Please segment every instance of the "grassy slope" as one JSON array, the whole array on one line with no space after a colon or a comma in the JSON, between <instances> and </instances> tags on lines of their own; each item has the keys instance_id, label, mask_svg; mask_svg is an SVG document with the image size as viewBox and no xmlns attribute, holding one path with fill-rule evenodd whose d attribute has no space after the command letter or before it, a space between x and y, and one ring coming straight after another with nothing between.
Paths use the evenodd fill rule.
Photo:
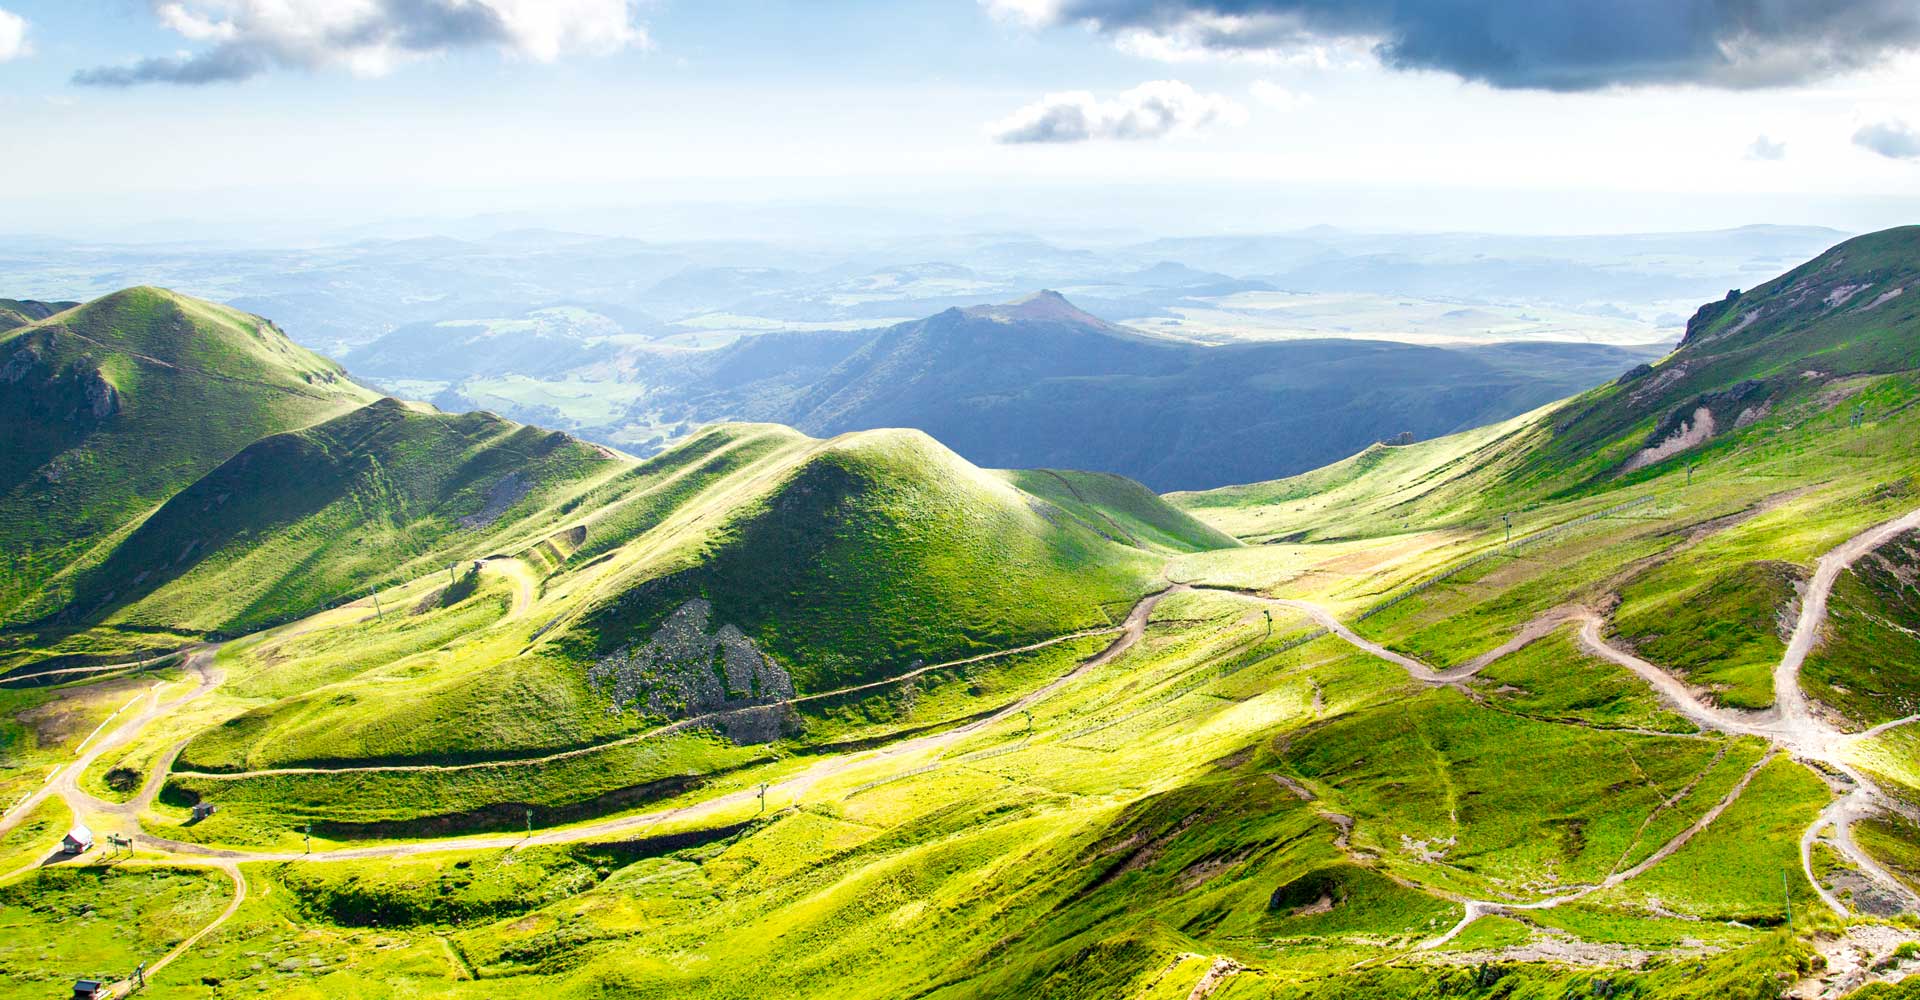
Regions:
<instances>
[{"instance_id":1,"label":"grassy slope","mask_svg":"<svg viewBox=\"0 0 1920 1000\"><path fill-rule=\"evenodd\" d=\"M149 961L206 923L225 906L233 890L223 875L188 869L92 868L75 870L52 869L0 889L0 965L8 974L0 977L0 996L8 1000L66 995L77 977L91 975L111 982L127 975L138 962Z\"/></svg>"},{"instance_id":2,"label":"grassy slope","mask_svg":"<svg viewBox=\"0 0 1920 1000\"><path fill-rule=\"evenodd\" d=\"M106 608L105 620L115 624L245 632L377 583L516 548L512 541L555 521L554 508L592 479L622 467L611 455L555 432L517 425L486 414L444 415L385 400L316 426L260 440L162 505L79 587L83 605Z\"/></svg>"},{"instance_id":3,"label":"grassy slope","mask_svg":"<svg viewBox=\"0 0 1920 1000\"><path fill-rule=\"evenodd\" d=\"M1920 285L1920 227L1903 227L1857 238L1743 295L1646 375L1601 387L1510 421L1402 448L1374 447L1326 468L1273 482L1168 496L1173 502L1241 538L1322 537L1331 519L1347 530L1379 532L1399 519L1415 518L1427 523L1484 516L1508 503L1514 510L1561 496L1604 491L1641 481L1689 461L1704 463L1737 449L1744 434L1728 432L1747 408L1763 424L1787 407L1818 401L1824 410L1857 395L1875 376L1920 369L1920 295L1905 291ZM1622 472L1628 458L1704 404L1716 409L1718 435L1706 444L1641 471ZM1729 414L1719 397L1738 407Z\"/></svg>"},{"instance_id":4,"label":"grassy slope","mask_svg":"<svg viewBox=\"0 0 1920 1000\"><path fill-rule=\"evenodd\" d=\"M1811 653L1803 671L1808 694L1858 723L1868 726L1920 712L1920 587L1916 587L1916 570L1920 570L1920 535L1909 533L1896 538L1857 563L1838 580L1829 605L1829 617L1822 643Z\"/></svg>"},{"instance_id":5,"label":"grassy slope","mask_svg":"<svg viewBox=\"0 0 1920 1000\"><path fill-rule=\"evenodd\" d=\"M1620 603L1614 618L1622 637L1735 707L1761 708L1772 702L1767 668L1781 654L1780 623L1792 611L1795 585L1817 555L1872 512L1897 513L1910 459L1916 369L1920 369L1920 298L1892 291L1920 284L1920 226L1859 237L1727 304L1706 308L1685 345L1650 371L1501 425L1405 448L1374 448L1328 469L1277 482L1169 497L1204 520L1247 540L1385 536L1415 524L1470 532L1455 545L1434 548L1404 582L1503 540L1507 514L1520 538L1628 500L1651 498L1656 504L1620 517L1650 517L1678 502L1698 519L1693 530L1641 535L1633 552L1596 542L1577 563L1527 569L1497 561L1477 566L1448 585L1508 596L1448 622L1421 610L1419 600L1378 620L1391 631L1419 622L1426 633L1407 636L1424 654L1452 662L1473 652L1459 643L1498 622L1511 626L1528 603L1566 596L1570 587L1594 604ZM1641 467L1628 461L1704 409L1714 413L1716 432L1704 442ZM1531 593L1512 589L1531 575Z\"/></svg>"},{"instance_id":6,"label":"grassy slope","mask_svg":"<svg viewBox=\"0 0 1920 1000\"><path fill-rule=\"evenodd\" d=\"M660 620L693 596L713 601L712 628L735 623L792 676L800 695L894 676L914 668L1116 624L1139 597L1158 586L1164 553L1230 543L1131 483L1094 476L1067 510L968 464L918 433L870 431L820 443L780 428L720 426L645 464L602 477L560 504L534 535L549 540L506 552L541 567L542 591L526 613L507 616L505 584L488 576L456 604L432 596L433 580L386 599L389 617L235 653L227 689L240 712L188 743L182 769L225 771L289 766L494 760L583 747L669 720L608 713L606 696L586 684L587 666L607 650L643 643ZM427 781L368 775L352 796L325 778L278 780L257 791L222 785L224 797L281 798L373 822L460 812L515 799L590 810L594 799L676 774L731 767L760 753L714 753L686 740L661 740L589 754L561 767L487 770ZM786 726L801 743L878 736L992 707L1063 672L1106 641L1089 638L1044 655L998 660L798 708Z\"/></svg>"},{"instance_id":7,"label":"grassy slope","mask_svg":"<svg viewBox=\"0 0 1920 1000\"><path fill-rule=\"evenodd\" d=\"M1722 431L1748 407L1759 409L1804 393L1808 383L1819 379L1920 369L1920 341L1911 335L1920 318L1920 226L1907 226L1858 237L1740 296L1724 308L1706 307L1682 347L1645 377L1585 394L1556 415L1553 442L1531 457L1529 475L1541 483L1574 483L1609 467L1665 429L1675 416L1689 416L1702 404L1712 408ZM1715 399L1722 394L1731 397L1726 405Z\"/></svg>"},{"instance_id":8,"label":"grassy slope","mask_svg":"<svg viewBox=\"0 0 1920 1000\"><path fill-rule=\"evenodd\" d=\"M565 823L580 794L690 768L709 768L708 785L654 800L665 812L631 859L528 858L528 873L377 862L288 873L172 973L179 996L209 974L234 996L269 989L342 997L390 983L428 995L681 996L1185 996L1216 954L1250 965L1224 995L1345 997L1534 995L1769 996L1807 961L1803 945L1760 928L1661 917L1663 911L1770 924L1784 916L1780 877L1825 790L1799 763L1774 759L1721 821L1641 879L1572 907L1538 913L1536 929L1491 924L1466 942L1490 947L1550 928L1595 942L1661 950L1692 938L1729 951L1657 960L1633 973L1503 960L1448 970L1393 960L1460 913L1440 892L1539 896L1634 864L1715 804L1760 757L1753 742L1591 729L1667 721L1633 688L1553 635L1490 667L1478 688L1500 712L1453 691L1413 688L1399 671L1328 638L1301 643L1303 622L1265 621L1239 599L1194 594L1165 604L1143 643L1019 717L965 733L941 749L823 759L696 738L539 769L521 779L272 779L226 792L206 839L281 844L297 819L360 821L532 800ZM982 637L1117 613L1098 594L1145 586L1175 544L1149 555L1109 540L1120 533L1198 538L1164 514L1108 499L1094 516L964 465L918 436L882 433L817 443L765 428L732 428L607 481L566 515L590 526L584 545L555 558L534 612L515 620L496 605L450 649L437 626L500 595L494 580L461 604L253 648L232 693L269 708L313 681L379 680L378 696L333 708L340 687L314 689L273 740L232 740L223 754L346 745L358 753L474 753L605 721L574 678L587 655L639 634L686 595L702 594L778 656L824 651L808 684L890 667L915 649L965 649ZM1180 500L1202 520L1257 539L1315 529L1348 541L1223 549L1179 556L1179 567L1354 609L1500 539L1496 513L1513 509L1522 535L1646 494L1656 502L1489 561L1360 624L1369 635L1441 663L1460 663L1548 608L1624 595L1617 618L1689 625L1672 612L1737 568L1773 560L1801 567L1843 538L1914 504L1896 485L1920 472L1920 381L1899 373L1783 389L1765 417L1708 445L1693 487L1673 460L1627 475L1616 469L1665 416L1649 415L1610 444L1617 458L1548 475L1536 461L1562 425L1543 415L1479 434L1382 452L1367 469L1324 474L1324 494L1295 483ZM775 781L767 817L746 798L700 810L703 799ZM285 973L256 956L326 956L326 973ZM1882 739L1876 771L1911 771L1901 740ZM367 912L396 914L377 945L360 933ZM836 719L835 734L870 733L871 717ZM182 816L175 798L152 819L171 834ZM376 640L391 647L369 663L354 654ZM558 623L521 658L536 623ZM1332 815L1354 823L1345 851Z\"/></svg>"},{"instance_id":9,"label":"grassy slope","mask_svg":"<svg viewBox=\"0 0 1920 1000\"><path fill-rule=\"evenodd\" d=\"M799 691L819 690L899 672L914 661L935 662L1117 622L1131 602L1154 587L1160 560L975 467L918 432L878 431L852 434L809 446L758 472L759 483L730 508L712 511L714 524L666 535L652 557L625 568L599 590L607 597L561 636L560 645L574 657L598 656L647 634L667 614L694 596L713 601L716 622L736 623L791 671ZM1166 510L1166 524L1185 520Z\"/></svg>"},{"instance_id":10,"label":"grassy slope","mask_svg":"<svg viewBox=\"0 0 1920 1000\"><path fill-rule=\"evenodd\" d=\"M1131 479L1107 473L1060 470L1018 470L999 473L1017 488L1063 509L1105 537L1139 548L1180 553L1226 548L1239 544L1230 536L1200 522L1162 500Z\"/></svg>"},{"instance_id":11,"label":"grassy slope","mask_svg":"<svg viewBox=\"0 0 1920 1000\"><path fill-rule=\"evenodd\" d=\"M1503 472L1514 468L1528 449L1544 437L1542 422L1549 410L1541 410L1475 430L1405 446L1375 445L1347 459L1297 477L1208 491L1168 494L1167 500L1222 531L1251 542L1324 540L1356 534L1382 534L1414 522L1429 526L1482 515L1490 491L1499 489Z\"/></svg>"},{"instance_id":12,"label":"grassy slope","mask_svg":"<svg viewBox=\"0 0 1920 1000\"><path fill-rule=\"evenodd\" d=\"M295 345L266 320L156 289L135 287L0 336L0 362L10 373L0 380L0 420L10 428L10 446L0 454L0 623L25 621L60 610L74 583L76 571L97 565L108 541L116 540L155 507L262 436L306 426L372 400L373 395L348 381L338 366Z\"/></svg>"},{"instance_id":13,"label":"grassy slope","mask_svg":"<svg viewBox=\"0 0 1920 1000\"><path fill-rule=\"evenodd\" d=\"M1620 667L1578 649L1568 629L1564 627L1491 664L1475 676L1473 683L1495 706L1521 714L1548 719L1572 719L1603 726L1647 728L1685 733L1696 727L1663 707L1655 694L1639 679Z\"/></svg>"},{"instance_id":14,"label":"grassy slope","mask_svg":"<svg viewBox=\"0 0 1920 1000\"><path fill-rule=\"evenodd\" d=\"M1489 714L1448 692L1401 700L1389 671L1327 639L1280 652L1283 634L1261 641L1236 675L1218 676L1219 657L1262 632L1212 597L1172 610L1141 647L1036 712L1036 736L1022 747L1020 721L993 728L957 748L1012 751L863 791L852 790L918 760L874 760L807 786L800 801L778 788L765 818L747 807L707 818L711 833L663 822L657 833L685 833L682 844L636 842L629 853L479 852L415 861L254 866L255 891L230 932L193 951L169 978L180 995L207 974L224 982L217 995L300 989L325 998L380 988L465 998L543 991L558 996L1131 996L1177 965L1161 996L1185 997L1216 954L1262 968L1235 990L1340 983L1354 962L1398 952L1456 919L1458 906L1387 877L1518 885L1562 866L1572 878L1607 869L1657 802L1713 758L1713 746L1673 738L1604 733ZM1690 997L1725 996L1723 977L1766 978L1765 933L1696 922L1683 933L1735 948ZM1407 812L1403 787L1458 797L1465 836L1451 850L1460 867L1418 859L1399 838L1449 824L1445 806ZM1575 971L1512 963L1506 974L1561 993ZM1356 846L1380 856L1371 862L1338 850L1328 810L1357 817ZM1452 972L1396 966L1397 997L1434 985ZM1611 934L1655 948L1672 932L1622 921ZM1667 814L1683 825L1721 792L1681 799ZM1758 914L1778 889L1753 894L1739 884L1736 912ZM1322 796L1306 802L1270 775L1296 774ZM1568 779L1537 786L1511 777L1536 766ZM323 957L321 971L283 971L283 961ZM1075 735L1101 717L1125 721L1095 737ZM1333 726L1322 723L1308 686L1324 692Z\"/></svg>"}]
</instances>

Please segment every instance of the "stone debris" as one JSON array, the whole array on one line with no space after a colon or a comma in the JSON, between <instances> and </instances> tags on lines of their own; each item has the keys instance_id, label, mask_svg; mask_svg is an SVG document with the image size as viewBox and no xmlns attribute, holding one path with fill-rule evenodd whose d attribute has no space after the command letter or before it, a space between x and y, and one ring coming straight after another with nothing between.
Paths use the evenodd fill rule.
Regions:
<instances>
[{"instance_id":1,"label":"stone debris","mask_svg":"<svg viewBox=\"0 0 1920 1000\"><path fill-rule=\"evenodd\" d=\"M1813 972L1790 988L1783 996L1797 1000L1830 1000L1848 995L1871 982L1897 982L1920 971L1920 957L1898 951L1904 945L1911 947L1920 937L1914 930L1884 924L1856 924L1839 936L1823 936L1814 943L1820 957Z\"/></svg>"},{"instance_id":2,"label":"stone debris","mask_svg":"<svg viewBox=\"0 0 1920 1000\"><path fill-rule=\"evenodd\" d=\"M479 511L459 519L459 523L463 528L473 529L490 527L510 508L530 492L533 484L514 471L490 487L483 505Z\"/></svg>"},{"instance_id":3,"label":"stone debris","mask_svg":"<svg viewBox=\"0 0 1920 1000\"><path fill-rule=\"evenodd\" d=\"M1445 861L1449 850L1457 844L1456 837L1450 836L1444 839L1437 838L1416 840L1403 833L1400 837L1403 851L1425 862L1434 863Z\"/></svg>"},{"instance_id":4,"label":"stone debris","mask_svg":"<svg viewBox=\"0 0 1920 1000\"><path fill-rule=\"evenodd\" d=\"M729 624L710 631L711 602L697 597L676 608L644 644L623 646L590 666L587 679L596 692L610 696L612 714L633 706L647 714L672 718L686 718L786 701L795 695L790 674L763 654L737 626ZM747 717L764 713L739 713Z\"/></svg>"}]
</instances>

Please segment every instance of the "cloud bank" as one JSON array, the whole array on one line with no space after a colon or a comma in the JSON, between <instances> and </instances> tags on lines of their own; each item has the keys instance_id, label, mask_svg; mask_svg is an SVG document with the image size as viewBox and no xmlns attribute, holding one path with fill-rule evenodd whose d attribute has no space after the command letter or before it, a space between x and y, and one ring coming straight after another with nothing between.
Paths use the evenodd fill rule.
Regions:
<instances>
[{"instance_id":1,"label":"cloud bank","mask_svg":"<svg viewBox=\"0 0 1920 1000\"><path fill-rule=\"evenodd\" d=\"M982 0L997 15L1035 26L1082 25L1110 37L1133 52L1289 57L1327 45L1364 47L1390 69L1437 71L1500 88L1576 92L1623 86L1690 84L1733 89L1793 85L1879 64L1900 53L1920 50L1920 4L1910 0Z\"/></svg>"},{"instance_id":2,"label":"cloud bank","mask_svg":"<svg viewBox=\"0 0 1920 1000\"><path fill-rule=\"evenodd\" d=\"M1852 139L1855 145L1885 157L1905 160L1920 159L1920 134L1903 122L1895 120L1868 125L1856 131Z\"/></svg>"},{"instance_id":3,"label":"cloud bank","mask_svg":"<svg viewBox=\"0 0 1920 1000\"><path fill-rule=\"evenodd\" d=\"M164 27L207 48L190 54L149 57L130 64L82 70L72 78L80 85L126 87L152 83L198 85L245 80L278 69L320 70L341 68L360 76L379 76L406 62L462 49L490 47L513 56L546 62L574 52L606 53L647 41L633 19L633 0L167 0L154 3L154 13Z\"/></svg>"},{"instance_id":4,"label":"cloud bank","mask_svg":"<svg viewBox=\"0 0 1920 1000\"><path fill-rule=\"evenodd\" d=\"M1212 124L1243 124L1248 116L1243 106L1222 95L1201 93L1180 80L1151 81L1121 93L1111 100L1101 100L1088 91L1052 92L991 126L990 133L996 142L1011 144L1042 143L1071 143L1095 140L1147 140L1196 131Z\"/></svg>"}]
</instances>

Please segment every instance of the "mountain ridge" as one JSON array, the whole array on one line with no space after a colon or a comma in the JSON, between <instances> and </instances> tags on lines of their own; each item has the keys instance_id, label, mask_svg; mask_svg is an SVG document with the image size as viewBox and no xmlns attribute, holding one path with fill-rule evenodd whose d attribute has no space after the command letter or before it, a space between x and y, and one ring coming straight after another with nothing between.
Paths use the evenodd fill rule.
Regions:
<instances>
[{"instance_id":1,"label":"mountain ridge","mask_svg":"<svg viewBox=\"0 0 1920 1000\"><path fill-rule=\"evenodd\" d=\"M1410 432L1425 438L1509 416L1606 380L1664 350L1635 351L1592 345L1499 345L1454 349L1369 341L1302 340L1207 347L1120 327L1079 310L1057 292L1042 291L1013 304L949 309L932 316L866 333L762 335L678 363L659 378L674 385L642 405L692 419L704 414L786 423L816 435L889 426L917 426L982 465L1003 467L1063 467L1114 471L1162 489L1258 480L1273 471L1330 462L1364 443Z\"/></svg>"}]
</instances>

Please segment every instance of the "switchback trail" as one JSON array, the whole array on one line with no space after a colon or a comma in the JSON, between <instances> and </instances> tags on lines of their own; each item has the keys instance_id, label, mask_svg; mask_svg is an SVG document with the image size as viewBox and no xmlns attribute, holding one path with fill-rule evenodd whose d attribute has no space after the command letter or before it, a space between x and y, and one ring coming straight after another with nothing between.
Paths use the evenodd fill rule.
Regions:
<instances>
[{"instance_id":1,"label":"switchback trail","mask_svg":"<svg viewBox=\"0 0 1920 1000\"><path fill-rule=\"evenodd\" d=\"M1903 900L1909 909L1920 909L1920 897L1859 848L1849 832L1853 819L1900 807L1845 758L1845 752L1863 739L1920 718L1912 716L1886 723L1857 735L1843 734L1812 714L1799 683L1800 671L1826 620L1828 600L1840 574L1860 558L1904 532L1920 528L1920 509L1867 529L1823 555L1802 599L1801 613L1781 661L1774 669L1775 707L1761 713L1713 707L1672 673L1607 643L1601 633L1605 621L1598 613L1586 608L1556 608L1525 624L1509 642L1459 667L1441 671L1358 635L1323 607L1306 601L1274 598L1225 587L1211 588L1263 603L1305 612L1328 632L1356 648L1402 667L1412 679L1435 685L1461 682L1496 660L1571 620L1580 622L1579 642L1587 651L1628 669L1650 685L1670 706L1702 729L1766 739L1776 745L1724 798L1686 830L1642 862L1595 885L1530 903L1464 900L1466 911L1461 921L1444 934L1419 945L1424 951L1447 943L1486 912L1550 908L1626 882L1672 854L1713 821L1741 794L1762 765L1781 750L1844 775L1853 787L1824 810L1801 837L1802 870L1824 902L1843 918L1851 915L1843 903L1821 885L1813 872L1809 853L1821 830L1831 826L1835 834L1825 841L1869 877Z\"/></svg>"},{"instance_id":2,"label":"switchback trail","mask_svg":"<svg viewBox=\"0 0 1920 1000\"><path fill-rule=\"evenodd\" d=\"M1740 712L1708 705L1684 683L1665 670L1608 644L1600 634L1603 621L1598 614L1583 609L1573 615L1581 621L1580 642L1588 651L1626 668L1648 682L1673 707L1701 728L1763 738L1803 761L1816 763L1844 776L1852 787L1829 804L1803 832L1799 844L1803 873L1823 902L1844 920L1852 915L1846 904L1823 886L1812 869L1812 844L1822 841L1842 855L1862 873L1901 900L1907 909L1920 909L1920 897L1860 848L1851 836L1850 825L1855 819L1901 807L1847 760L1845 753L1861 740L1913 719L1899 719L1856 735L1843 734L1812 713L1800 685L1800 671L1826 620L1829 597L1841 573L1863 556L1904 532L1920 528L1920 509L1902 517L1873 526L1821 556L1802 599L1801 612L1782 659L1773 671L1775 707L1765 712ZM1429 949L1448 942L1484 913L1507 909L1542 908L1582 896L1633 877L1679 848L1681 842L1670 844L1639 865L1609 878L1602 886L1524 906L1483 901L1469 903L1462 921L1443 935L1420 946ZM1690 839L1736 798L1757 771L1758 764L1722 802L1682 835ZM1819 833L1831 826L1834 835L1823 840Z\"/></svg>"},{"instance_id":3,"label":"switchback trail","mask_svg":"<svg viewBox=\"0 0 1920 1000\"><path fill-rule=\"evenodd\" d=\"M1803 857L1824 827L1834 827L1833 847L1853 860L1868 877L1887 883L1908 900L1914 896L1851 843L1849 821L1885 805L1885 796L1840 757L1839 751L1859 739L1835 732L1807 711L1797 675L1825 620L1827 601L1840 572L1864 554L1903 531L1920 526L1920 510L1871 528L1824 555L1808 590L1787 654L1774 672L1777 709L1767 713L1736 713L1710 706L1665 670L1609 646L1600 635L1601 618L1590 612L1560 610L1556 619L1532 623L1496 653L1515 648L1568 620L1580 620L1582 645L1641 676L1688 718L1704 728L1769 739L1779 747L1747 771L1733 789L1688 827L1639 863L1596 883L1530 902L1462 900L1466 910L1461 922L1419 947L1432 949L1453 939L1481 915L1492 912L1551 908L1627 882L1668 858L1718 818L1780 749L1824 764L1854 780L1854 790L1828 806L1802 838ZM220 918L165 956L169 962L236 911L246 891L237 864L256 861L373 859L567 842L634 834L671 819L692 819L751 802L760 792L745 788L671 810L543 831L531 836L492 835L306 853L209 848L139 833L138 842L177 861L211 863L236 878L236 898ZM1097 634L1119 633L1108 647L1061 676L988 717L938 733L913 738L875 750L832 758L770 786L793 801L819 780L875 760L938 749L1024 711L1085 674L1125 653L1143 639L1153 608L1169 594L1196 588L1178 583L1139 601L1119 628L1071 634L1025 647L920 669L921 673ZM154 692L150 708L119 726L62 770L0 825L2 833L49 795L59 794L77 807L121 812L78 789L77 776L109 749L124 744L149 723L220 683L210 665L215 646L193 650L188 664L202 674L195 690L162 705ZM1325 609L1309 602L1252 595L1226 588L1201 588L1225 590L1256 601L1306 613L1328 633L1428 684L1458 683L1495 659L1491 653L1455 669L1440 670L1360 636ZM894 679L808 696L829 697L901 681ZM1845 906L1814 881L1816 892L1845 917ZM149 799L144 788L134 812Z\"/></svg>"}]
</instances>

